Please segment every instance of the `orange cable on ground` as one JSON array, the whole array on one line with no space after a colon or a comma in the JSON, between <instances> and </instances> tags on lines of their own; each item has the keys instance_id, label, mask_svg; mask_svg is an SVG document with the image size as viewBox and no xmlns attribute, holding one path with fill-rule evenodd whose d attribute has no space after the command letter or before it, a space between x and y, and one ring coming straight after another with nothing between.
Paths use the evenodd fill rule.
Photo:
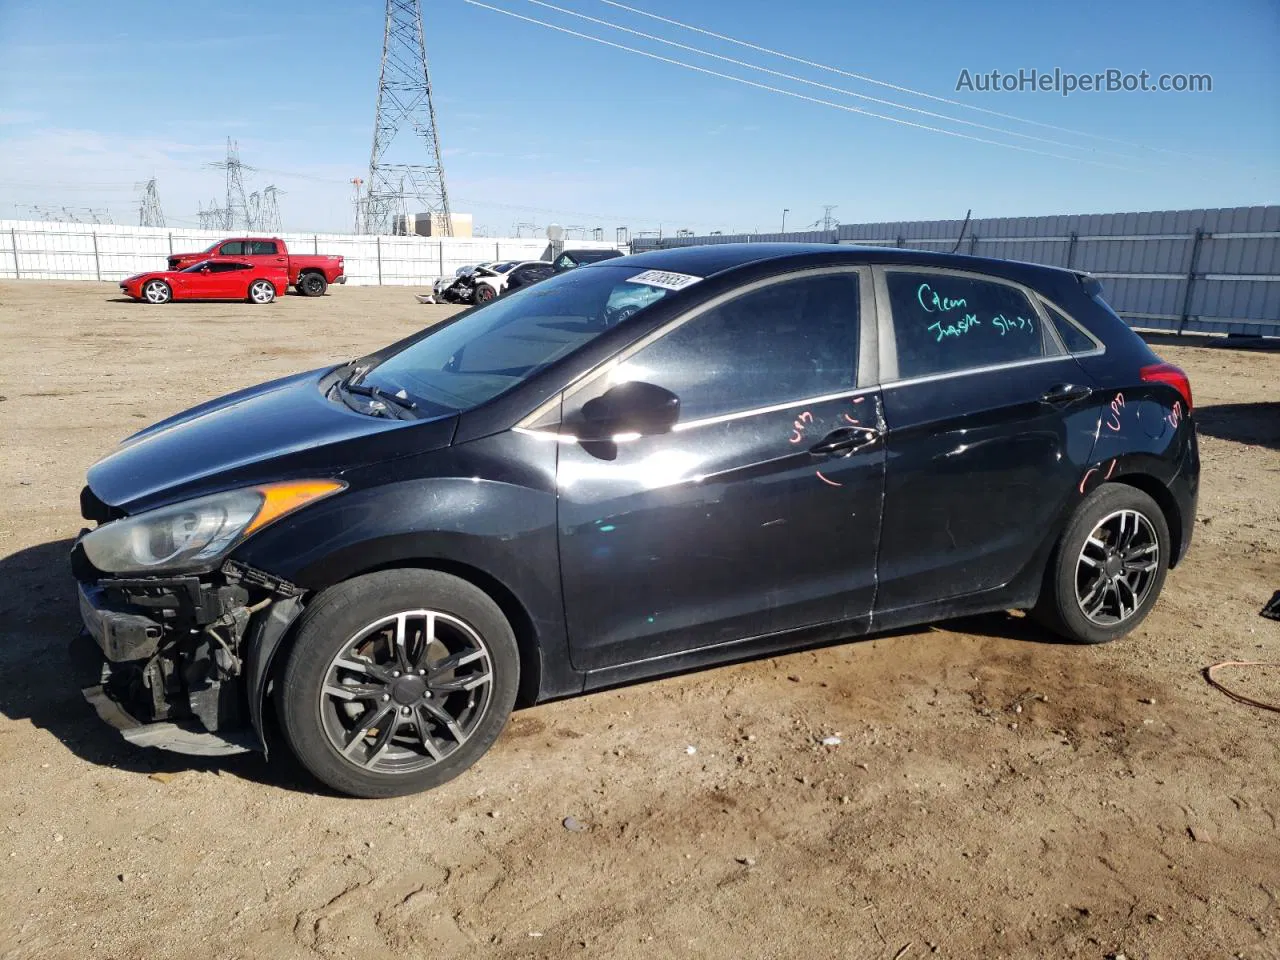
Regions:
<instances>
[{"instance_id":1,"label":"orange cable on ground","mask_svg":"<svg viewBox=\"0 0 1280 960\"><path fill-rule=\"evenodd\" d=\"M1221 668L1234 667L1265 666L1280 667L1280 662L1268 661L1223 661L1208 667L1203 671L1208 682L1217 689L1236 701L1263 709L1275 712L1280 712L1280 705L1271 704L1257 700L1231 690L1215 678L1214 673Z\"/></svg>"}]
</instances>

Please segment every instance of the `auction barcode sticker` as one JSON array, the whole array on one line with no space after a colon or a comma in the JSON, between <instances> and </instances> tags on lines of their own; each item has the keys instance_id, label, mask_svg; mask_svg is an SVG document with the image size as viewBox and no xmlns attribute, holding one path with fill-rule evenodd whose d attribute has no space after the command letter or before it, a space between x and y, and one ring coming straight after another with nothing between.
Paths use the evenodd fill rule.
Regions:
<instances>
[{"instance_id":1,"label":"auction barcode sticker","mask_svg":"<svg viewBox=\"0 0 1280 960\"><path fill-rule=\"evenodd\" d=\"M701 277L666 271L656 270L649 270L632 277L628 278L627 282L644 284L676 291L680 290L700 281Z\"/></svg>"}]
</instances>

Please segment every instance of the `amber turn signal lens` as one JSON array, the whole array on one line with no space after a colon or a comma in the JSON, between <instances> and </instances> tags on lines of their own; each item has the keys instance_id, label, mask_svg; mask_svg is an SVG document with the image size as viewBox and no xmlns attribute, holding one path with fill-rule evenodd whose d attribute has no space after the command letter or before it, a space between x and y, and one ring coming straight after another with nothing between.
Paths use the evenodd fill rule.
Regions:
<instances>
[{"instance_id":1,"label":"amber turn signal lens","mask_svg":"<svg viewBox=\"0 0 1280 960\"><path fill-rule=\"evenodd\" d=\"M269 484L256 488L263 497L263 503L253 520L245 530L243 536L248 535L279 518L292 512L314 501L331 495L345 489L346 484L340 481L328 480L305 480Z\"/></svg>"}]
</instances>

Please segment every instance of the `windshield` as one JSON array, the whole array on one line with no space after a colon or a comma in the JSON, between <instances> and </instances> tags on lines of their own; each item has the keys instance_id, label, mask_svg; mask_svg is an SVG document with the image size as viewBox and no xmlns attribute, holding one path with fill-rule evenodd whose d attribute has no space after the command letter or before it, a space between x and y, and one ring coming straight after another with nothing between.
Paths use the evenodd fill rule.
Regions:
<instances>
[{"instance_id":1,"label":"windshield","mask_svg":"<svg viewBox=\"0 0 1280 960\"><path fill-rule=\"evenodd\" d=\"M409 396L454 410L465 410L498 396L590 342L605 330L673 292L666 287L643 282L647 275L631 266L608 266L567 272L503 297L426 336L374 367L361 381L393 394L403 389ZM690 277L681 286L697 281ZM671 284L669 273L662 282Z\"/></svg>"},{"instance_id":2,"label":"windshield","mask_svg":"<svg viewBox=\"0 0 1280 960\"><path fill-rule=\"evenodd\" d=\"M218 246L221 241L216 241L208 247L201 251L203 253L212 253Z\"/></svg>"}]
</instances>

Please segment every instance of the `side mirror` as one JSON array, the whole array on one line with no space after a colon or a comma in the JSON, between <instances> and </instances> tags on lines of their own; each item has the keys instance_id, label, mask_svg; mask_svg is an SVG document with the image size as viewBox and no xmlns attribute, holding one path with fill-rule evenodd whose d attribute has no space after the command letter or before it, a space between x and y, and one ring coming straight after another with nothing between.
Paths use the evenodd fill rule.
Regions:
<instances>
[{"instance_id":1,"label":"side mirror","mask_svg":"<svg viewBox=\"0 0 1280 960\"><path fill-rule=\"evenodd\" d=\"M662 386L640 381L631 381L615 385L599 396L585 403L572 427L582 440L607 440L621 434L635 433L645 436L669 433L679 418L680 404L679 397Z\"/></svg>"}]
</instances>

